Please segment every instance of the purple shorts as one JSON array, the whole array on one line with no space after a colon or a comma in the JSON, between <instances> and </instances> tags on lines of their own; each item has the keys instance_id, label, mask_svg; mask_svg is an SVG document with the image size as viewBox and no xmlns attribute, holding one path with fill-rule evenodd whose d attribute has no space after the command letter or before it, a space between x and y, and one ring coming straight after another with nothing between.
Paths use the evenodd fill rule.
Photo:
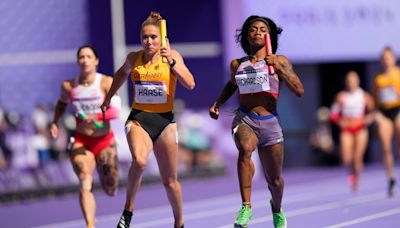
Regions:
<instances>
[{"instance_id":1,"label":"purple shorts","mask_svg":"<svg viewBox=\"0 0 400 228\"><path fill-rule=\"evenodd\" d=\"M235 134L237 128L239 124L244 124L250 127L258 137L259 142L257 146L260 147L265 147L279 143L283 143L284 140L281 125L280 127L279 119L277 113L275 113L265 116L259 116L246 110L240 107L236 112L235 118L233 119L232 126L232 134Z\"/></svg>"}]
</instances>

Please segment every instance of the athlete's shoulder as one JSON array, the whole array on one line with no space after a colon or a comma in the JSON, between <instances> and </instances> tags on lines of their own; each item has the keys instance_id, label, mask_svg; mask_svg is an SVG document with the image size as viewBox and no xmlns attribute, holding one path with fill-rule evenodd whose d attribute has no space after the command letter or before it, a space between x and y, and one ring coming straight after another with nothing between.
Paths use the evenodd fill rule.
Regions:
<instances>
[{"instance_id":1,"label":"athlete's shoulder","mask_svg":"<svg viewBox=\"0 0 400 228\"><path fill-rule=\"evenodd\" d=\"M290 60L284 55L277 55L278 60L283 63L290 63Z\"/></svg>"},{"instance_id":2,"label":"athlete's shoulder","mask_svg":"<svg viewBox=\"0 0 400 228\"><path fill-rule=\"evenodd\" d=\"M247 61L249 59L246 55L245 57L239 58L238 58L231 60L230 67L232 71L236 71L241 63Z\"/></svg>"},{"instance_id":3,"label":"athlete's shoulder","mask_svg":"<svg viewBox=\"0 0 400 228\"><path fill-rule=\"evenodd\" d=\"M238 62L236 63L240 65L241 63L246 61L250 59L249 56L244 56L244 57L233 59L232 62Z\"/></svg>"},{"instance_id":4,"label":"athlete's shoulder","mask_svg":"<svg viewBox=\"0 0 400 228\"><path fill-rule=\"evenodd\" d=\"M71 79L64 80L61 84L61 87L63 90L70 91L74 84L75 80L75 78L71 78Z\"/></svg>"},{"instance_id":5,"label":"athlete's shoulder","mask_svg":"<svg viewBox=\"0 0 400 228\"><path fill-rule=\"evenodd\" d=\"M65 80L61 83L61 91L60 95L59 100L65 103L67 103L69 101L69 97L71 93L72 89L74 85L75 78L71 79Z\"/></svg>"},{"instance_id":6,"label":"athlete's shoulder","mask_svg":"<svg viewBox=\"0 0 400 228\"><path fill-rule=\"evenodd\" d=\"M363 89L362 88L362 93L364 96L369 98L370 96L371 98L371 93Z\"/></svg>"},{"instance_id":7,"label":"athlete's shoulder","mask_svg":"<svg viewBox=\"0 0 400 228\"><path fill-rule=\"evenodd\" d=\"M343 90L339 92L338 92L335 98L336 101L340 103L344 102L345 98L346 100L346 94L347 96L348 92L344 90Z\"/></svg>"},{"instance_id":8,"label":"athlete's shoulder","mask_svg":"<svg viewBox=\"0 0 400 228\"><path fill-rule=\"evenodd\" d=\"M127 57L131 58L137 55L142 51L140 50L138 51L132 51L128 53Z\"/></svg>"},{"instance_id":9,"label":"athlete's shoulder","mask_svg":"<svg viewBox=\"0 0 400 228\"><path fill-rule=\"evenodd\" d=\"M128 53L127 58L127 59L132 60L134 60L141 54L142 50L138 50L140 51L133 51Z\"/></svg>"},{"instance_id":10,"label":"athlete's shoulder","mask_svg":"<svg viewBox=\"0 0 400 228\"><path fill-rule=\"evenodd\" d=\"M379 80L380 78L384 77L384 72L382 71L377 71L379 72L375 73L375 80Z\"/></svg>"},{"instance_id":11,"label":"athlete's shoulder","mask_svg":"<svg viewBox=\"0 0 400 228\"><path fill-rule=\"evenodd\" d=\"M113 81L113 77L111 76L99 73L101 75L101 79L100 86L103 90L108 91L111 86Z\"/></svg>"},{"instance_id":12,"label":"athlete's shoulder","mask_svg":"<svg viewBox=\"0 0 400 228\"><path fill-rule=\"evenodd\" d=\"M112 76L102 73L97 73L101 76L101 80L107 80L112 79Z\"/></svg>"},{"instance_id":13,"label":"athlete's shoulder","mask_svg":"<svg viewBox=\"0 0 400 228\"><path fill-rule=\"evenodd\" d=\"M99 73L101 77L101 83L111 84L113 80L112 76L100 73Z\"/></svg>"},{"instance_id":14,"label":"athlete's shoulder","mask_svg":"<svg viewBox=\"0 0 400 228\"><path fill-rule=\"evenodd\" d=\"M128 54L125 61L125 65L128 66L133 66L137 60L140 56L142 52L142 50L138 50L140 51L133 51L129 53Z\"/></svg>"}]
</instances>

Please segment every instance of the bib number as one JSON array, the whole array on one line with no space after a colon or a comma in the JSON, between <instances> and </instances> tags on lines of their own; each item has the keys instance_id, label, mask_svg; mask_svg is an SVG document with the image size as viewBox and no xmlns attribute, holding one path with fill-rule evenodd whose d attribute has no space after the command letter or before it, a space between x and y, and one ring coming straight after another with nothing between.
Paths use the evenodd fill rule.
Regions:
<instances>
[{"instance_id":1,"label":"bib number","mask_svg":"<svg viewBox=\"0 0 400 228\"><path fill-rule=\"evenodd\" d=\"M270 87L268 73L266 72L257 72L259 73L243 74L239 74L235 75L236 82L238 86L240 93L241 94L245 94L262 92L266 92L270 91Z\"/></svg>"},{"instance_id":2,"label":"bib number","mask_svg":"<svg viewBox=\"0 0 400 228\"><path fill-rule=\"evenodd\" d=\"M84 113L88 115L89 115L102 112L101 111L100 108L101 102L102 101L96 98L95 98L87 100L81 99L80 99L72 101L73 108L76 113Z\"/></svg>"},{"instance_id":3,"label":"bib number","mask_svg":"<svg viewBox=\"0 0 400 228\"><path fill-rule=\"evenodd\" d=\"M396 91L395 87L391 86L393 87L388 87L380 89L378 93L379 98L382 103L389 103L398 101L398 95Z\"/></svg>"},{"instance_id":4,"label":"bib number","mask_svg":"<svg viewBox=\"0 0 400 228\"><path fill-rule=\"evenodd\" d=\"M147 104L162 104L167 103L167 96L166 92L167 90L166 83L164 82L159 82L141 81L137 81L135 84L135 101L136 103Z\"/></svg>"}]
</instances>

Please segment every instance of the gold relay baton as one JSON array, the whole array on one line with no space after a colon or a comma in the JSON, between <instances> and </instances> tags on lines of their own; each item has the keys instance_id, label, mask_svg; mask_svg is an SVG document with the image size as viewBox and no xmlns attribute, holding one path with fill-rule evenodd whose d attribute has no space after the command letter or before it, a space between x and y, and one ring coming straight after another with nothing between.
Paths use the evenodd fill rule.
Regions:
<instances>
[{"instance_id":1,"label":"gold relay baton","mask_svg":"<svg viewBox=\"0 0 400 228\"><path fill-rule=\"evenodd\" d=\"M166 20L165 19L161 19L160 22L160 29L161 43L161 47L167 47L167 43L166 39L167 37L167 33ZM169 62L168 61L166 57L163 57L162 60L165 63Z\"/></svg>"}]
</instances>

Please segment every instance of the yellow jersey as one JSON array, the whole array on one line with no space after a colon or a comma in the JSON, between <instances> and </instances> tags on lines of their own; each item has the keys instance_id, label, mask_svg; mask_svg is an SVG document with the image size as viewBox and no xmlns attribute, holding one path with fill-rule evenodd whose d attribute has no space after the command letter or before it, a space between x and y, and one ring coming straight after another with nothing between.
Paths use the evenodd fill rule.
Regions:
<instances>
[{"instance_id":1,"label":"yellow jersey","mask_svg":"<svg viewBox=\"0 0 400 228\"><path fill-rule=\"evenodd\" d=\"M169 63L163 63L161 56L157 62L146 67L143 61L143 57L144 51L142 50L138 52L136 62L135 62L131 72L131 78L133 85L133 101L131 106L132 108L148 112L163 113L172 111L176 87L176 77L170 69Z\"/></svg>"},{"instance_id":2,"label":"yellow jersey","mask_svg":"<svg viewBox=\"0 0 400 228\"><path fill-rule=\"evenodd\" d=\"M374 92L375 100L377 101L377 105L384 109L388 109L400 106L400 69L397 68L391 72L389 76L382 73L376 75L374 82Z\"/></svg>"}]
</instances>

